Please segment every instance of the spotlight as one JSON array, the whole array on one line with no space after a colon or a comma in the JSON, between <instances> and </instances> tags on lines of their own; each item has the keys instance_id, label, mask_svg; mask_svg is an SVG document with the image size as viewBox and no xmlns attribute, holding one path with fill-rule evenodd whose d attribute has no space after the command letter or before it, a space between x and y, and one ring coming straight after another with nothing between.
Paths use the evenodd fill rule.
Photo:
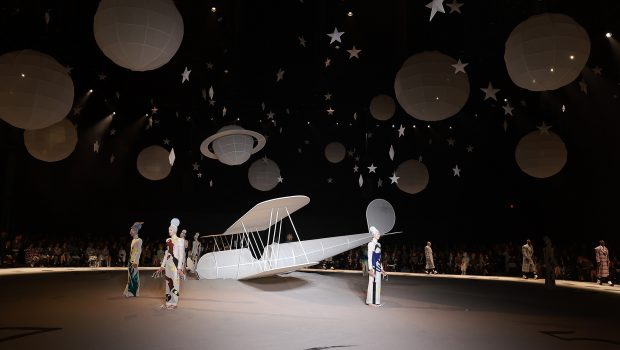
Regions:
<instances>
[{"instance_id":1,"label":"spotlight","mask_svg":"<svg viewBox=\"0 0 620 350\"><path fill-rule=\"evenodd\" d=\"M604 35L608 38L611 38L612 37L612 33L610 32L608 32Z\"/></svg>"},{"instance_id":2,"label":"spotlight","mask_svg":"<svg viewBox=\"0 0 620 350\"><path fill-rule=\"evenodd\" d=\"M413 128L416 128L416 125L413 125Z\"/></svg>"},{"instance_id":3,"label":"spotlight","mask_svg":"<svg viewBox=\"0 0 620 350\"><path fill-rule=\"evenodd\" d=\"M452 126L449 126L449 129L452 130Z\"/></svg>"},{"instance_id":4,"label":"spotlight","mask_svg":"<svg viewBox=\"0 0 620 350\"><path fill-rule=\"evenodd\" d=\"M24 78L25 78L26 75L23 73L21 73L21 77Z\"/></svg>"},{"instance_id":5,"label":"spotlight","mask_svg":"<svg viewBox=\"0 0 620 350\"><path fill-rule=\"evenodd\" d=\"M430 128L432 126L428 125L427 124L427 128Z\"/></svg>"},{"instance_id":6,"label":"spotlight","mask_svg":"<svg viewBox=\"0 0 620 350\"><path fill-rule=\"evenodd\" d=\"M216 7L212 7L211 10L212 13L215 13L217 11Z\"/></svg>"},{"instance_id":7,"label":"spotlight","mask_svg":"<svg viewBox=\"0 0 620 350\"><path fill-rule=\"evenodd\" d=\"M90 88L89 93L93 93L93 89L91 89Z\"/></svg>"},{"instance_id":8,"label":"spotlight","mask_svg":"<svg viewBox=\"0 0 620 350\"><path fill-rule=\"evenodd\" d=\"M116 115L115 111L114 113L113 111L112 115Z\"/></svg>"},{"instance_id":9,"label":"spotlight","mask_svg":"<svg viewBox=\"0 0 620 350\"><path fill-rule=\"evenodd\" d=\"M570 55L569 58L572 60L574 60L575 56L574 55Z\"/></svg>"},{"instance_id":10,"label":"spotlight","mask_svg":"<svg viewBox=\"0 0 620 350\"><path fill-rule=\"evenodd\" d=\"M352 17L353 16L353 12L351 11L350 10L347 14L348 17Z\"/></svg>"},{"instance_id":11,"label":"spotlight","mask_svg":"<svg viewBox=\"0 0 620 350\"><path fill-rule=\"evenodd\" d=\"M554 68L552 68L554 67L550 68L550 72L554 72Z\"/></svg>"}]
</instances>

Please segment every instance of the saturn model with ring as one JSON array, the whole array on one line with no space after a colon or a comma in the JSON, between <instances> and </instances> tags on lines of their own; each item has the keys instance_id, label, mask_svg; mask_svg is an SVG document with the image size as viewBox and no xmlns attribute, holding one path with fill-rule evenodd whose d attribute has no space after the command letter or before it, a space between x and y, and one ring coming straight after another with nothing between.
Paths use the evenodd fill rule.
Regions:
<instances>
[{"instance_id":1,"label":"saturn model with ring","mask_svg":"<svg viewBox=\"0 0 620 350\"><path fill-rule=\"evenodd\" d=\"M210 136L201 143L200 150L203 155L213 159L217 159L221 162L228 165L240 165L247 161L251 155L261 150L266 145L266 140L264 136L254 131L248 130L236 125L230 125L220 128L217 133Z\"/></svg>"}]
</instances>

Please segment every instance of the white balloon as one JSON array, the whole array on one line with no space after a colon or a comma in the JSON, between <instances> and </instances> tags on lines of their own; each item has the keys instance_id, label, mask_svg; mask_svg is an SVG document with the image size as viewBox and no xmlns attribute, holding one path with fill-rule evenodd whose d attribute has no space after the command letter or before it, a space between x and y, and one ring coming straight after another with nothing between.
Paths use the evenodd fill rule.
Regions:
<instances>
[{"instance_id":1,"label":"white balloon","mask_svg":"<svg viewBox=\"0 0 620 350\"><path fill-rule=\"evenodd\" d=\"M0 118L18 128L29 130L42 129L59 122L64 119L72 108L74 95L74 86L71 78L68 74L65 67L61 66L55 59L48 55L33 50L25 50L6 53L0 57Z\"/></svg>"},{"instance_id":2,"label":"white balloon","mask_svg":"<svg viewBox=\"0 0 620 350\"><path fill-rule=\"evenodd\" d=\"M546 178L554 175L561 171L567 161L567 151L564 143L558 135L550 131L543 133L539 131L532 131L523 137L519 142L515 151L515 158L518 165L522 171L531 176L537 178Z\"/></svg>"},{"instance_id":3,"label":"white balloon","mask_svg":"<svg viewBox=\"0 0 620 350\"><path fill-rule=\"evenodd\" d=\"M512 80L517 86L533 91L555 90L572 82L577 78L588 60L590 51L590 42L587 32L571 18L562 14L545 13L540 15L536 15L529 18L515 27L506 41L504 59L508 73Z\"/></svg>"},{"instance_id":4,"label":"white balloon","mask_svg":"<svg viewBox=\"0 0 620 350\"><path fill-rule=\"evenodd\" d=\"M135 71L147 71L156 69L168 63L180 47L184 32L184 24L181 16L172 0L101 0L94 18L94 34L97 44L106 56L119 66Z\"/></svg>"},{"instance_id":5,"label":"white balloon","mask_svg":"<svg viewBox=\"0 0 620 350\"><path fill-rule=\"evenodd\" d=\"M453 58L436 51L416 54L406 60L396 75L394 87L396 98L402 108L410 115L417 119L427 121L439 121L450 117L458 113L468 100L470 88L467 74L460 72L455 75L455 68L450 65L458 63Z\"/></svg>"},{"instance_id":6,"label":"white balloon","mask_svg":"<svg viewBox=\"0 0 620 350\"><path fill-rule=\"evenodd\" d=\"M428 184L429 180L429 174L426 165L416 160L410 159L400 164L396 171L396 173L399 178L397 185L398 188L403 191L410 194L415 194L424 190Z\"/></svg>"},{"instance_id":7,"label":"white balloon","mask_svg":"<svg viewBox=\"0 0 620 350\"><path fill-rule=\"evenodd\" d=\"M392 118L395 112L396 106L394 101L391 96L386 95L382 94L376 96L371 100L370 107L370 112L373 117L378 120L384 121Z\"/></svg>"},{"instance_id":8,"label":"white balloon","mask_svg":"<svg viewBox=\"0 0 620 350\"><path fill-rule=\"evenodd\" d=\"M42 161L50 162L54 162L62 160L68 157L74 150L78 140L77 130L73 124L68 119L63 120L51 126L42 129L34 130L24 130L24 142L27 150L33 157Z\"/></svg>"},{"instance_id":9,"label":"white balloon","mask_svg":"<svg viewBox=\"0 0 620 350\"><path fill-rule=\"evenodd\" d=\"M324 151L326 159L330 162L335 164L340 162L344 159L346 155L346 151L345 146L338 142L332 142L326 146Z\"/></svg>"},{"instance_id":10,"label":"white balloon","mask_svg":"<svg viewBox=\"0 0 620 350\"><path fill-rule=\"evenodd\" d=\"M262 191L268 191L276 187L278 183L278 177L280 177L280 170L277 164L273 161L267 158L262 158L253 162L248 171L248 179L251 186L256 189Z\"/></svg>"},{"instance_id":11,"label":"white balloon","mask_svg":"<svg viewBox=\"0 0 620 350\"><path fill-rule=\"evenodd\" d=\"M138 156L137 161L137 168L140 174L147 179L155 181L164 179L168 176L171 170L171 166L169 160L169 152L163 147L157 145L153 145L143 149Z\"/></svg>"}]
</instances>

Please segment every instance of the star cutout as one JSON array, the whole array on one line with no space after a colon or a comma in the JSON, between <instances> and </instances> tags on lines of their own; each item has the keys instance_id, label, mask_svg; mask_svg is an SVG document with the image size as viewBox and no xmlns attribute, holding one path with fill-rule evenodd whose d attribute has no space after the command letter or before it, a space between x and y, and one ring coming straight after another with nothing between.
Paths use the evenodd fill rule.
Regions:
<instances>
[{"instance_id":1,"label":"star cutout","mask_svg":"<svg viewBox=\"0 0 620 350\"><path fill-rule=\"evenodd\" d=\"M154 106L151 108L151 111L153 115L157 113L158 112L158 108Z\"/></svg>"},{"instance_id":2,"label":"star cutout","mask_svg":"<svg viewBox=\"0 0 620 350\"><path fill-rule=\"evenodd\" d=\"M327 109L328 116L329 115L333 115L335 111L335 110L330 107L331 108Z\"/></svg>"},{"instance_id":3,"label":"star cutout","mask_svg":"<svg viewBox=\"0 0 620 350\"><path fill-rule=\"evenodd\" d=\"M273 119L275 115L275 113L270 110L266 115L267 115L267 119Z\"/></svg>"},{"instance_id":4,"label":"star cutout","mask_svg":"<svg viewBox=\"0 0 620 350\"><path fill-rule=\"evenodd\" d=\"M182 74L182 83L186 82L184 81L189 81L189 76L191 72L192 71L187 69L189 68L185 67L184 72Z\"/></svg>"},{"instance_id":5,"label":"star cutout","mask_svg":"<svg viewBox=\"0 0 620 350\"><path fill-rule=\"evenodd\" d=\"M284 181L283 177L279 176L277 178L278 183L283 183L283 179Z\"/></svg>"},{"instance_id":6,"label":"star cutout","mask_svg":"<svg viewBox=\"0 0 620 350\"><path fill-rule=\"evenodd\" d=\"M429 3L425 6L430 9L431 9L431 12L429 22L432 21L432 20L434 16L438 11L442 13L446 13L443 7L443 1L445 0L431 0L433 1Z\"/></svg>"},{"instance_id":7,"label":"star cutout","mask_svg":"<svg viewBox=\"0 0 620 350\"><path fill-rule=\"evenodd\" d=\"M446 4L449 8L450 6L450 14L454 12L456 12L460 14L462 13L460 9L460 7L464 5L464 3L459 3L455 0L453 0L452 3Z\"/></svg>"},{"instance_id":8,"label":"star cutout","mask_svg":"<svg viewBox=\"0 0 620 350\"><path fill-rule=\"evenodd\" d=\"M207 65L207 69L208 69L212 70L214 67L213 63L209 62L207 62L206 65Z\"/></svg>"},{"instance_id":9,"label":"star cutout","mask_svg":"<svg viewBox=\"0 0 620 350\"><path fill-rule=\"evenodd\" d=\"M513 107L507 102L506 101L506 105L502 107L504 110L505 115L510 115L510 116L514 115L512 113Z\"/></svg>"},{"instance_id":10,"label":"star cutout","mask_svg":"<svg viewBox=\"0 0 620 350\"><path fill-rule=\"evenodd\" d=\"M583 80L579 81L580 91L587 95L588 93L588 86L586 82L582 79Z\"/></svg>"},{"instance_id":11,"label":"star cutout","mask_svg":"<svg viewBox=\"0 0 620 350\"><path fill-rule=\"evenodd\" d=\"M598 66L595 66L592 70L595 75L600 76L602 75L602 68Z\"/></svg>"},{"instance_id":12,"label":"star cutout","mask_svg":"<svg viewBox=\"0 0 620 350\"><path fill-rule=\"evenodd\" d=\"M494 89L491 82L490 81L487 88L481 88L481 89L485 94L484 100L491 98L497 101L496 93L500 91L500 89Z\"/></svg>"},{"instance_id":13,"label":"star cutout","mask_svg":"<svg viewBox=\"0 0 620 350\"><path fill-rule=\"evenodd\" d=\"M302 47L306 47L306 41L304 37L305 36L300 36L299 38L298 36L299 43Z\"/></svg>"},{"instance_id":14,"label":"star cutout","mask_svg":"<svg viewBox=\"0 0 620 350\"><path fill-rule=\"evenodd\" d=\"M563 104L561 109L563 113L564 111L565 113L566 109L565 104L564 106Z\"/></svg>"},{"instance_id":15,"label":"star cutout","mask_svg":"<svg viewBox=\"0 0 620 350\"><path fill-rule=\"evenodd\" d=\"M355 44L352 49L346 51L350 54L349 59L355 58L359 59L359 53L363 50L357 49L356 50Z\"/></svg>"},{"instance_id":16,"label":"star cutout","mask_svg":"<svg viewBox=\"0 0 620 350\"><path fill-rule=\"evenodd\" d=\"M452 168L453 172L453 176L457 176L460 177L460 173L461 169L460 169L457 164L455 167L456 168Z\"/></svg>"},{"instance_id":17,"label":"star cutout","mask_svg":"<svg viewBox=\"0 0 620 350\"><path fill-rule=\"evenodd\" d=\"M461 62L460 57L458 61L456 64L450 65L455 68L455 72L454 73L456 74L460 72L466 74L465 67L469 64Z\"/></svg>"},{"instance_id":18,"label":"star cutout","mask_svg":"<svg viewBox=\"0 0 620 350\"><path fill-rule=\"evenodd\" d=\"M327 34L326 35L330 37L330 44L334 43L335 41L340 42L341 42L341 36L345 33L343 32L338 32L337 28L335 26L335 29L333 33Z\"/></svg>"},{"instance_id":19,"label":"star cutout","mask_svg":"<svg viewBox=\"0 0 620 350\"><path fill-rule=\"evenodd\" d=\"M282 80L283 80L285 71L280 68L278 72L276 74L276 82L278 82Z\"/></svg>"},{"instance_id":20,"label":"star cutout","mask_svg":"<svg viewBox=\"0 0 620 350\"><path fill-rule=\"evenodd\" d=\"M72 74L71 73L74 68L75 67L72 67L68 65L64 67L66 68L65 69L68 74Z\"/></svg>"},{"instance_id":21,"label":"star cutout","mask_svg":"<svg viewBox=\"0 0 620 350\"><path fill-rule=\"evenodd\" d=\"M332 178L328 178L327 181L328 184L330 184L334 181L333 180Z\"/></svg>"},{"instance_id":22,"label":"star cutout","mask_svg":"<svg viewBox=\"0 0 620 350\"><path fill-rule=\"evenodd\" d=\"M467 151L468 153L472 153L474 149L474 147L470 145L468 146L467 147Z\"/></svg>"},{"instance_id":23,"label":"star cutout","mask_svg":"<svg viewBox=\"0 0 620 350\"><path fill-rule=\"evenodd\" d=\"M540 135L545 134L549 134L549 129L553 126L548 125L543 121L541 125L536 128L539 129L540 133Z\"/></svg>"},{"instance_id":24,"label":"star cutout","mask_svg":"<svg viewBox=\"0 0 620 350\"><path fill-rule=\"evenodd\" d=\"M194 162L192 165L194 171L198 171L200 166L197 162Z\"/></svg>"},{"instance_id":25,"label":"star cutout","mask_svg":"<svg viewBox=\"0 0 620 350\"><path fill-rule=\"evenodd\" d=\"M391 179L391 184L392 184L396 183L397 185L399 177L397 177L395 172L394 172L392 177L389 177L390 181Z\"/></svg>"},{"instance_id":26,"label":"star cutout","mask_svg":"<svg viewBox=\"0 0 620 350\"><path fill-rule=\"evenodd\" d=\"M327 100L331 100L332 96L332 94L328 92L328 93L324 95L326 101Z\"/></svg>"},{"instance_id":27,"label":"star cutout","mask_svg":"<svg viewBox=\"0 0 620 350\"><path fill-rule=\"evenodd\" d=\"M379 178L377 183L377 187L382 187L382 180L383 179Z\"/></svg>"},{"instance_id":28,"label":"star cutout","mask_svg":"<svg viewBox=\"0 0 620 350\"><path fill-rule=\"evenodd\" d=\"M377 173L374 171L378 168L375 166L374 165L374 164L370 164L372 165L368 167L369 171L369 173Z\"/></svg>"},{"instance_id":29,"label":"star cutout","mask_svg":"<svg viewBox=\"0 0 620 350\"><path fill-rule=\"evenodd\" d=\"M400 137L404 136L404 133L405 129L402 125L401 123L399 130L398 128L398 137Z\"/></svg>"},{"instance_id":30,"label":"star cutout","mask_svg":"<svg viewBox=\"0 0 620 350\"><path fill-rule=\"evenodd\" d=\"M356 173L358 172L359 168L356 164L353 168L353 172Z\"/></svg>"},{"instance_id":31,"label":"star cutout","mask_svg":"<svg viewBox=\"0 0 620 350\"><path fill-rule=\"evenodd\" d=\"M93 145L93 150L95 153L99 153L100 145L98 141L95 141Z\"/></svg>"},{"instance_id":32,"label":"star cutout","mask_svg":"<svg viewBox=\"0 0 620 350\"><path fill-rule=\"evenodd\" d=\"M325 67L329 67L331 63L331 59L329 58L327 58L325 62Z\"/></svg>"},{"instance_id":33,"label":"star cutout","mask_svg":"<svg viewBox=\"0 0 620 350\"><path fill-rule=\"evenodd\" d=\"M199 172L198 174L197 172L197 178L202 178L202 176L203 174Z\"/></svg>"},{"instance_id":34,"label":"star cutout","mask_svg":"<svg viewBox=\"0 0 620 350\"><path fill-rule=\"evenodd\" d=\"M115 157L113 153L110 157L109 161L111 162L109 163L113 163L115 161Z\"/></svg>"},{"instance_id":35,"label":"star cutout","mask_svg":"<svg viewBox=\"0 0 620 350\"><path fill-rule=\"evenodd\" d=\"M170 140L167 138L166 137L163 141L164 145L168 145L170 144Z\"/></svg>"},{"instance_id":36,"label":"star cutout","mask_svg":"<svg viewBox=\"0 0 620 350\"><path fill-rule=\"evenodd\" d=\"M81 113L81 109L83 109L79 106L75 106L73 109L73 114L75 115L79 115Z\"/></svg>"},{"instance_id":37,"label":"star cutout","mask_svg":"<svg viewBox=\"0 0 620 350\"><path fill-rule=\"evenodd\" d=\"M110 135L113 136L116 134L116 130L115 129L111 129L110 131Z\"/></svg>"},{"instance_id":38,"label":"star cutout","mask_svg":"<svg viewBox=\"0 0 620 350\"><path fill-rule=\"evenodd\" d=\"M102 73L98 74L98 79L101 81L105 81L107 77L106 74Z\"/></svg>"},{"instance_id":39,"label":"star cutout","mask_svg":"<svg viewBox=\"0 0 620 350\"><path fill-rule=\"evenodd\" d=\"M448 138L447 141L449 145L450 146L454 146L455 143L455 139L451 138Z\"/></svg>"}]
</instances>

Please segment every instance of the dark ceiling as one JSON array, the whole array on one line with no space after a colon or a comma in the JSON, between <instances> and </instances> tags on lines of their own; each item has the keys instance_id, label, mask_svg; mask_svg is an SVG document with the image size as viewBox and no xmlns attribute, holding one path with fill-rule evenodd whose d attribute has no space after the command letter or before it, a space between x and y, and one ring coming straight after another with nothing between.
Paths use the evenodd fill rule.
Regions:
<instances>
[{"instance_id":1,"label":"dark ceiling","mask_svg":"<svg viewBox=\"0 0 620 350\"><path fill-rule=\"evenodd\" d=\"M190 231L221 232L255 203L282 195L304 194L311 197L311 205L296 214L299 232L307 237L355 233L365 228L364 208L373 198L386 198L397 211L397 228L407 232L407 239L452 241L485 240L496 241L549 234L560 239L593 240L613 236L620 192L617 179L619 118L617 97L619 77L617 44L603 34L618 31L619 1L465 0L461 13L438 13L430 23L427 1L290 1L175 1L185 23L182 46L169 63L151 72L133 72L115 65L98 48L93 35L93 19L99 1L3 1L0 5L0 54L23 49L35 49L51 55L63 65L71 66L77 105L89 89L94 90L78 115L67 116L78 125L79 141L71 157L56 163L45 163L31 157L25 149L22 131L0 121L0 155L2 163L2 227L12 232L124 235L134 220L144 219L146 235L163 236L170 218L177 216ZM553 92L537 93L518 88L508 77L503 59L504 44L513 27L529 17L546 11L568 14L587 30L592 44L590 58L582 76L589 85L589 94L581 93L577 81ZM403 62L412 54L434 49L467 63L471 92L467 105L456 115L442 122L424 123L409 116L399 107L390 121L378 122L369 113L369 101L377 94L394 95L394 77ZM560 173L548 179L535 179L520 171L513 154L518 140L544 121L563 139L568 150L568 162ZM231 122L267 135L267 146L243 165L230 167L200 155L200 142ZM146 180L136 171L136 158L141 149L152 144L174 147L177 159L169 177L157 182ZM402 161L421 157L430 171L430 183L423 192L411 196L390 183L389 177ZM279 165L284 182L268 193L257 191L248 184L247 173L250 162L266 155ZM338 164L329 164L322 153L326 144L337 140L356 153ZM485 100L481 90L490 81L499 89L498 102ZM339 45L330 45L328 36L335 28L345 32ZM154 127L146 130L144 115L157 108ZM96 125L113 111L117 114L104 132ZM213 85L216 103L212 107L201 94ZM515 107L514 117L505 118L503 108L505 98ZM349 59L348 51L353 45L362 50L359 59ZM361 189L353 166L358 165L365 181ZM185 66L192 71L188 82L180 83ZM393 162L387 155L391 144L397 151ZM276 71L285 70L284 80L276 82ZM602 77L591 73L594 66L603 68ZM462 169L461 177L452 176L455 164ZM100 153L93 153L94 141L102 143ZM397 137L400 124L406 128L404 137ZM378 167L375 174L366 170L372 163ZM307 41L306 48L298 44L300 35ZM273 110L275 125L265 114ZM446 142L449 137L456 141L453 147ZM336 111L328 117L327 107ZM328 102L323 95L334 95Z\"/></svg>"}]
</instances>

